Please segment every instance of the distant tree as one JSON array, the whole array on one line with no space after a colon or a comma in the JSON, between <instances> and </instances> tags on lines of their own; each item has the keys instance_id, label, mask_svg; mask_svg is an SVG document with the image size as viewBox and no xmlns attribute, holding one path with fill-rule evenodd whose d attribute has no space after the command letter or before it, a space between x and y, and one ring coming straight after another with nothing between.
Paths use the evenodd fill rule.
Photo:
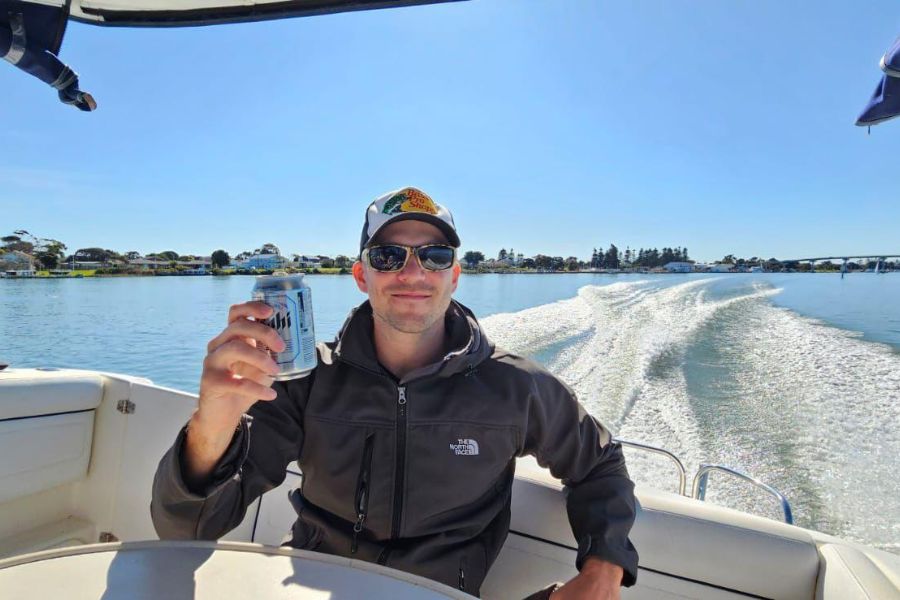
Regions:
<instances>
[{"instance_id":1,"label":"distant tree","mask_svg":"<svg viewBox=\"0 0 900 600\"><path fill-rule=\"evenodd\" d=\"M604 255L604 262L605 268L612 269L618 269L620 262L619 258L618 249L614 244L611 244L608 250Z\"/></svg>"},{"instance_id":2,"label":"distant tree","mask_svg":"<svg viewBox=\"0 0 900 600\"><path fill-rule=\"evenodd\" d=\"M271 243L264 243L262 247L255 250L252 254L270 254L281 255L280 250L275 244Z\"/></svg>"},{"instance_id":3,"label":"distant tree","mask_svg":"<svg viewBox=\"0 0 900 600\"><path fill-rule=\"evenodd\" d=\"M31 254L33 251L34 247L33 243L23 240L19 235L11 235L0 238L3 243L3 252L12 252L16 251Z\"/></svg>"},{"instance_id":4,"label":"distant tree","mask_svg":"<svg viewBox=\"0 0 900 600\"><path fill-rule=\"evenodd\" d=\"M344 255L337 255L334 260L335 266L341 268L347 268L351 266L353 261L348 257Z\"/></svg>"},{"instance_id":5,"label":"distant tree","mask_svg":"<svg viewBox=\"0 0 900 600\"><path fill-rule=\"evenodd\" d=\"M35 257L43 268L54 270L65 255L66 245L59 241L51 238L40 238L25 230L17 230L10 235L0 238L3 244L2 251L8 252L15 251L26 253Z\"/></svg>"},{"instance_id":6,"label":"distant tree","mask_svg":"<svg viewBox=\"0 0 900 600\"><path fill-rule=\"evenodd\" d=\"M593 250L590 263L591 268L597 268L599 267L599 263L598 252L596 248L593 248Z\"/></svg>"},{"instance_id":7,"label":"distant tree","mask_svg":"<svg viewBox=\"0 0 900 600\"><path fill-rule=\"evenodd\" d=\"M483 253L479 251L468 251L463 255L463 260L469 268L474 268L479 263L485 260Z\"/></svg>"},{"instance_id":8,"label":"distant tree","mask_svg":"<svg viewBox=\"0 0 900 600\"><path fill-rule=\"evenodd\" d=\"M253 255L248 251L244 251L235 256L235 260L245 260L249 258Z\"/></svg>"},{"instance_id":9,"label":"distant tree","mask_svg":"<svg viewBox=\"0 0 900 600\"><path fill-rule=\"evenodd\" d=\"M579 262L577 258L573 256L571 256L565 259L565 269L568 271L575 271L579 270Z\"/></svg>"},{"instance_id":10,"label":"distant tree","mask_svg":"<svg viewBox=\"0 0 900 600\"><path fill-rule=\"evenodd\" d=\"M229 265L231 261L229 254L225 250L219 249L213 252L211 256L211 264L213 268L221 268Z\"/></svg>"},{"instance_id":11,"label":"distant tree","mask_svg":"<svg viewBox=\"0 0 900 600\"><path fill-rule=\"evenodd\" d=\"M96 247L78 249L74 254L74 261L107 263L112 257L111 251Z\"/></svg>"},{"instance_id":12,"label":"distant tree","mask_svg":"<svg viewBox=\"0 0 900 600\"><path fill-rule=\"evenodd\" d=\"M675 254L671 248L663 248L663 249L659 257L659 265L655 266L661 266L669 263L675 261Z\"/></svg>"},{"instance_id":13,"label":"distant tree","mask_svg":"<svg viewBox=\"0 0 900 600\"><path fill-rule=\"evenodd\" d=\"M731 254L727 254L720 262L723 264L735 264L736 262L735 256Z\"/></svg>"},{"instance_id":14,"label":"distant tree","mask_svg":"<svg viewBox=\"0 0 900 600\"><path fill-rule=\"evenodd\" d=\"M136 260L141 258L141 256L139 252L135 251L127 251L124 256L127 260L131 261Z\"/></svg>"},{"instance_id":15,"label":"distant tree","mask_svg":"<svg viewBox=\"0 0 900 600\"><path fill-rule=\"evenodd\" d=\"M180 258L178 254L174 251L164 251L157 254L157 256L164 260L172 262L172 261L176 261Z\"/></svg>"},{"instance_id":16,"label":"distant tree","mask_svg":"<svg viewBox=\"0 0 900 600\"><path fill-rule=\"evenodd\" d=\"M335 259L334 259L327 257L322 260L321 261L321 266L324 268L334 268L336 265Z\"/></svg>"},{"instance_id":17,"label":"distant tree","mask_svg":"<svg viewBox=\"0 0 900 600\"><path fill-rule=\"evenodd\" d=\"M525 258L522 263L521 265L523 268L532 269L536 268L535 260L531 258Z\"/></svg>"},{"instance_id":18,"label":"distant tree","mask_svg":"<svg viewBox=\"0 0 900 600\"><path fill-rule=\"evenodd\" d=\"M534 258L535 267L541 269L550 269L552 266L552 258L546 255L538 254Z\"/></svg>"},{"instance_id":19,"label":"distant tree","mask_svg":"<svg viewBox=\"0 0 900 600\"><path fill-rule=\"evenodd\" d=\"M508 257L507 252L505 249L501 249L499 253L498 254L498 260L504 260Z\"/></svg>"},{"instance_id":20,"label":"distant tree","mask_svg":"<svg viewBox=\"0 0 900 600\"><path fill-rule=\"evenodd\" d=\"M551 263L550 267L552 271L557 271L561 270L565 268L565 261L561 256L551 257Z\"/></svg>"}]
</instances>

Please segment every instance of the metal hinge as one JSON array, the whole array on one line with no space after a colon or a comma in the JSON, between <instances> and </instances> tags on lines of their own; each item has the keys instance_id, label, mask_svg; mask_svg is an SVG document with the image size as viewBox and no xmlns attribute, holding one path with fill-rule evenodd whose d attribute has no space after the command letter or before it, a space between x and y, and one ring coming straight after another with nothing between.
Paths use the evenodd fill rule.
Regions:
<instances>
[{"instance_id":1,"label":"metal hinge","mask_svg":"<svg viewBox=\"0 0 900 600\"><path fill-rule=\"evenodd\" d=\"M133 414L135 411L135 404L128 399L118 400L117 409L120 413L127 414Z\"/></svg>"},{"instance_id":2,"label":"metal hinge","mask_svg":"<svg viewBox=\"0 0 900 600\"><path fill-rule=\"evenodd\" d=\"M99 543L108 543L117 542L120 540L113 533L109 532L101 532L99 535Z\"/></svg>"}]
</instances>

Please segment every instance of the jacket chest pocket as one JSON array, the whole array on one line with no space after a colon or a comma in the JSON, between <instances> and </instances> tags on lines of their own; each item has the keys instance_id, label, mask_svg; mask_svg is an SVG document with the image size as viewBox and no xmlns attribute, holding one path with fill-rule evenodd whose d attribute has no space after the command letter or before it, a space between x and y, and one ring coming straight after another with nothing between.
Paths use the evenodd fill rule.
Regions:
<instances>
[{"instance_id":1,"label":"jacket chest pocket","mask_svg":"<svg viewBox=\"0 0 900 600\"><path fill-rule=\"evenodd\" d=\"M354 509L357 514L357 519L354 525L350 553L355 554L358 548L358 538L363 529L367 517L371 487L371 474L372 458L374 443L374 433L368 433L365 439L362 458L357 481L356 493L354 497Z\"/></svg>"},{"instance_id":2,"label":"jacket chest pocket","mask_svg":"<svg viewBox=\"0 0 900 600\"><path fill-rule=\"evenodd\" d=\"M389 497L391 464L386 458L393 456L392 436L388 430L317 419L307 419L304 444L301 455L300 466L304 473L303 494L310 502L347 521L359 535L363 528L381 530L387 526L383 523L387 510L383 505Z\"/></svg>"},{"instance_id":3,"label":"jacket chest pocket","mask_svg":"<svg viewBox=\"0 0 900 600\"><path fill-rule=\"evenodd\" d=\"M404 519L404 535L425 535L467 525L467 519L482 519L505 504L511 475L510 466L516 452L516 433L514 427L464 423L420 423L410 425L407 449L406 493L408 510Z\"/></svg>"}]
</instances>

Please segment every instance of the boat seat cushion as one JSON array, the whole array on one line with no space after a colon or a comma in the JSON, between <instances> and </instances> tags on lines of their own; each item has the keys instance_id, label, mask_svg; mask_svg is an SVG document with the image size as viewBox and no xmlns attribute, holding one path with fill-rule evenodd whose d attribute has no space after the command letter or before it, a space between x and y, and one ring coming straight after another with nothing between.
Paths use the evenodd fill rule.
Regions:
<instances>
[{"instance_id":1,"label":"boat seat cushion","mask_svg":"<svg viewBox=\"0 0 900 600\"><path fill-rule=\"evenodd\" d=\"M810 533L797 527L669 493L638 488L638 511L631 538L640 556L639 568L708 584L736 592L771 598L813 598L820 561ZM568 521L560 482L530 459L520 459L517 463L517 480L513 491L512 530L572 548L576 546Z\"/></svg>"},{"instance_id":2,"label":"boat seat cushion","mask_svg":"<svg viewBox=\"0 0 900 600\"><path fill-rule=\"evenodd\" d=\"M52 372L42 372L29 369L18 372L14 370L0 371L0 421L35 416L74 412L94 409L100 405L103 393L102 378L97 374L66 371Z\"/></svg>"},{"instance_id":3,"label":"boat seat cushion","mask_svg":"<svg viewBox=\"0 0 900 600\"><path fill-rule=\"evenodd\" d=\"M840 598L842 600L872 600L886 598L900 598L900 558L886 553L866 552L853 547L836 544L823 544L819 549L822 559L816 599Z\"/></svg>"}]
</instances>

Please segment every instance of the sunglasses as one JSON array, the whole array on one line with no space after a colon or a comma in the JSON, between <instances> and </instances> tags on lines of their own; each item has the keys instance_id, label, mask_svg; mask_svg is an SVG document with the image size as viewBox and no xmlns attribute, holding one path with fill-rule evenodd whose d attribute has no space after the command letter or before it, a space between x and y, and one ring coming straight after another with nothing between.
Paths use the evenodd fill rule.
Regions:
<instances>
[{"instance_id":1,"label":"sunglasses","mask_svg":"<svg viewBox=\"0 0 900 600\"><path fill-rule=\"evenodd\" d=\"M363 250L362 257L367 264L374 269L381 272L397 272L402 270L409 260L410 254L414 254L421 268L430 271L443 271L454 265L456 248L443 244L431 244L414 247L397 244L385 244L372 246Z\"/></svg>"}]
</instances>

